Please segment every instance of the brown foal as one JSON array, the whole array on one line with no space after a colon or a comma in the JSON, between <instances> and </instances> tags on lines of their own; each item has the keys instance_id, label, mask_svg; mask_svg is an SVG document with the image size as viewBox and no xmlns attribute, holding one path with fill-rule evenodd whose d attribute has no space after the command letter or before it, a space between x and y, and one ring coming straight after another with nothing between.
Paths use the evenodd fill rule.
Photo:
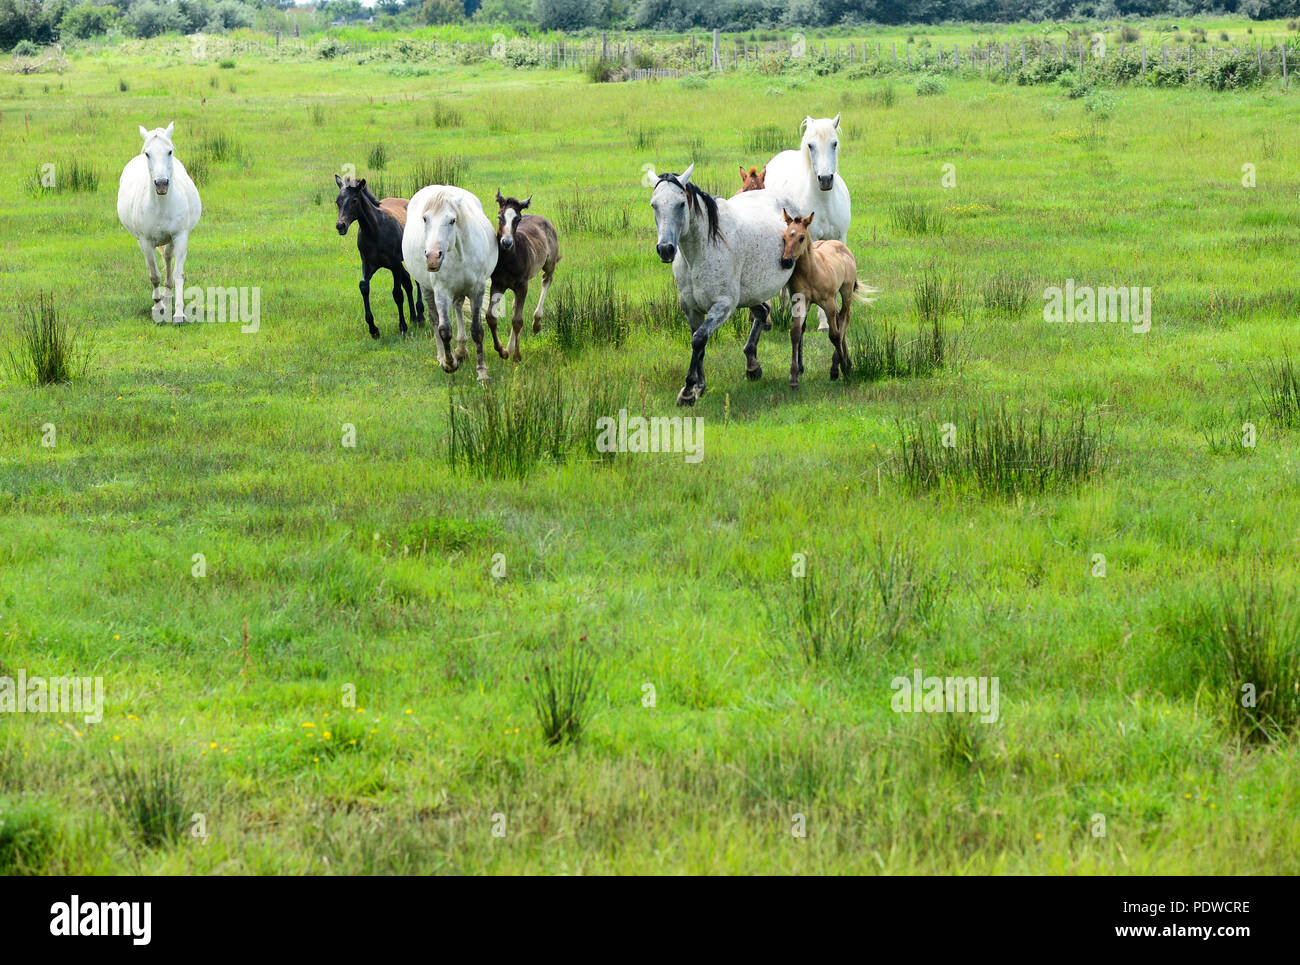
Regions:
<instances>
[{"instance_id":1,"label":"brown foal","mask_svg":"<svg viewBox=\"0 0 1300 965\"><path fill-rule=\"evenodd\" d=\"M848 248L837 240L810 241L809 230L815 213L794 219L783 209L786 226L781 263L783 267L795 267L788 283L793 309L791 327L792 358L789 385L798 388L800 374L804 371L802 352L803 329L810 303L821 308L829 323L828 335L833 349L830 380L838 380L841 370L847 375L851 369L847 340L851 301L858 286L856 260ZM840 296L840 308L836 307L836 294Z\"/></svg>"}]
</instances>

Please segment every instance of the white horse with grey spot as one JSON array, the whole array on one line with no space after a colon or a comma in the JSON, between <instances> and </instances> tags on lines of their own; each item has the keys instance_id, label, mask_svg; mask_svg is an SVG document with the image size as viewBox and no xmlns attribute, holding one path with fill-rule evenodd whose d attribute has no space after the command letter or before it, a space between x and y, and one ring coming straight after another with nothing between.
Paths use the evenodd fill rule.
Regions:
<instances>
[{"instance_id":1,"label":"white horse with grey spot","mask_svg":"<svg viewBox=\"0 0 1300 965\"><path fill-rule=\"evenodd\" d=\"M166 127L152 130L138 127L144 143L141 152L125 165L120 181L117 208L120 222L137 240L145 259L153 290L153 316L159 324L167 319L167 298L173 301L172 323L184 324L184 271L190 234L199 221L202 209L197 188L180 160L175 157L172 139L174 123ZM159 272L156 253L159 247L164 249L166 268L165 278Z\"/></svg>"},{"instance_id":2,"label":"white horse with grey spot","mask_svg":"<svg viewBox=\"0 0 1300 965\"><path fill-rule=\"evenodd\" d=\"M651 200L657 228L656 251L662 261L671 264L682 307L692 331L692 355L684 386L677 397L677 405L693 405L705 392L703 361L708 338L739 308L750 307L753 320L745 348L747 378L760 379L762 370L757 358L757 344L769 312L767 302L785 287L793 269L781 267L784 226L781 201L769 190L748 191L728 200L711 196L690 182L693 164L682 173L661 175L654 186Z\"/></svg>"}]
</instances>

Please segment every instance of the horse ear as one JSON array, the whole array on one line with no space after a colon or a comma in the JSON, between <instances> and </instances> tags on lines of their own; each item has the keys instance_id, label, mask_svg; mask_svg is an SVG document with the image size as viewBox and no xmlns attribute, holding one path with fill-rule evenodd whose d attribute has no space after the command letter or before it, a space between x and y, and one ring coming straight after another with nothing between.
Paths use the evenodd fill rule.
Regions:
<instances>
[{"instance_id":1,"label":"horse ear","mask_svg":"<svg viewBox=\"0 0 1300 965\"><path fill-rule=\"evenodd\" d=\"M782 214L786 224L790 224L793 220L786 210L782 206Z\"/></svg>"},{"instance_id":2,"label":"horse ear","mask_svg":"<svg viewBox=\"0 0 1300 965\"><path fill-rule=\"evenodd\" d=\"M341 177L337 173L333 176L335 177L336 185L341 189L343 186L343 181Z\"/></svg>"},{"instance_id":3,"label":"horse ear","mask_svg":"<svg viewBox=\"0 0 1300 965\"><path fill-rule=\"evenodd\" d=\"M683 186L689 183L694 167L694 161L687 168L679 177L679 180Z\"/></svg>"},{"instance_id":4,"label":"horse ear","mask_svg":"<svg viewBox=\"0 0 1300 965\"><path fill-rule=\"evenodd\" d=\"M165 135L170 139L172 138L174 127L174 122L170 122L165 130Z\"/></svg>"},{"instance_id":5,"label":"horse ear","mask_svg":"<svg viewBox=\"0 0 1300 965\"><path fill-rule=\"evenodd\" d=\"M366 185L366 179L362 178L361 180L357 182L356 187L359 189L364 189Z\"/></svg>"},{"instance_id":6,"label":"horse ear","mask_svg":"<svg viewBox=\"0 0 1300 965\"><path fill-rule=\"evenodd\" d=\"M743 165L739 165L739 169L742 181L746 179L747 175L746 171Z\"/></svg>"},{"instance_id":7,"label":"horse ear","mask_svg":"<svg viewBox=\"0 0 1300 965\"><path fill-rule=\"evenodd\" d=\"M811 224L815 215L815 211L811 211L803 220L805 227L811 226Z\"/></svg>"},{"instance_id":8,"label":"horse ear","mask_svg":"<svg viewBox=\"0 0 1300 965\"><path fill-rule=\"evenodd\" d=\"M801 134L805 131L808 125L812 122L813 118L810 116L806 116L801 123L799 130Z\"/></svg>"},{"instance_id":9,"label":"horse ear","mask_svg":"<svg viewBox=\"0 0 1300 965\"><path fill-rule=\"evenodd\" d=\"M495 199L499 207L504 207L506 199L498 188Z\"/></svg>"},{"instance_id":10,"label":"horse ear","mask_svg":"<svg viewBox=\"0 0 1300 965\"><path fill-rule=\"evenodd\" d=\"M764 181L766 173L766 165L759 174L760 181Z\"/></svg>"},{"instance_id":11,"label":"horse ear","mask_svg":"<svg viewBox=\"0 0 1300 965\"><path fill-rule=\"evenodd\" d=\"M142 139L148 140L148 130L141 125L137 128Z\"/></svg>"},{"instance_id":12,"label":"horse ear","mask_svg":"<svg viewBox=\"0 0 1300 965\"><path fill-rule=\"evenodd\" d=\"M833 120L833 126L837 129L839 128L841 115L842 114L838 113Z\"/></svg>"},{"instance_id":13,"label":"horse ear","mask_svg":"<svg viewBox=\"0 0 1300 965\"><path fill-rule=\"evenodd\" d=\"M521 210L525 209L529 207L531 202L531 195L530 195L520 203L520 208Z\"/></svg>"}]
</instances>

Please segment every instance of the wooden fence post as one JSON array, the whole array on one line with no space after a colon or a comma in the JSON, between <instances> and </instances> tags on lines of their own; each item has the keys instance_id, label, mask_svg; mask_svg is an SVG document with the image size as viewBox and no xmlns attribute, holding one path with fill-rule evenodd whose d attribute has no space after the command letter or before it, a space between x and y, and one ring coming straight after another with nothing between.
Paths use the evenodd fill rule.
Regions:
<instances>
[{"instance_id":1,"label":"wooden fence post","mask_svg":"<svg viewBox=\"0 0 1300 965\"><path fill-rule=\"evenodd\" d=\"M719 30L715 28L713 32L712 49L712 69L717 70L722 70L722 65L720 56L719 41Z\"/></svg>"},{"instance_id":2,"label":"wooden fence post","mask_svg":"<svg viewBox=\"0 0 1300 965\"><path fill-rule=\"evenodd\" d=\"M1289 78L1287 58L1287 46L1284 40L1281 46L1281 52L1282 72L1284 83L1284 88L1289 88Z\"/></svg>"}]
</instances>

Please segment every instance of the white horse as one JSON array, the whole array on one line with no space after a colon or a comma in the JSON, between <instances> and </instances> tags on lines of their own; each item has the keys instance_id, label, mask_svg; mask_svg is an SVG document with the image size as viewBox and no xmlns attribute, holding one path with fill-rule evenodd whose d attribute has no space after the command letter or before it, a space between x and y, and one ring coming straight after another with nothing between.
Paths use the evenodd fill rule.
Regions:
<instances>
[{"instance_id":1,"label":"white horse","mask_svg":"<svg viewBox=\"0 0 1300 965\"><path fill-rule=\"evenodd\" d=\"M657 229L656 251L663 262L671 264L681 303L692 332L692 357L684 385L677 398L678 405L692 405L705 391L703 360L708 338L740 307L750 307L753 320L745 349L747 378L760 379L762 370L757 358L757 343L769 311L766 303L785 287L793 269L781 267L784 227L780 200L769 190L754 190L729 199L714 198L690 182L693 164L680 175L666 174L659 177L651 197Z\"/></svg>"},{"instance_id":2,"label":"white horse","mask_svg":"<svg viewBox=\"0 0 1300 965\"><path fill-rule=\"evenodd\" d=\"M805 117L800 127L802 138L800 149L783 151L769 161L765 172L765 188L778 194L802 215L815 215L810 232L810 241L833 240L846 243L851 220L851 203L846 183L837 171L840 113L834 119ZM818 308L820 330L829 328L824 312Z\"/></svg>"},{"instance_id":3,"label":"white horse","mask_svg":"<svg viewBox=\"0 0 1300 965\"><path fill-rule=\"evenodd\" d=\"M125 165L120 181L117 208L120 223L136 238L143 253L153 288L153 314L156 321L163 322L167 316L166 298L170 295L174 303L173 324L184 323L184 272L189 236L201 217L201 202L196 186L179 159L175 157L172 139L174 124L170 123L165 129L146 130L142 125L138 130L144 142L141 152ZM157 266L156 250L163 246L166 263L166 289Z\"/></svg>"},{"instance_id":4,"label":"white horse","mask_svg":"<svg viewBox=\"0 0 1300 965\"><path fill-rule=\"evenodd\" d=\"M797 208L800 215L816 214L811 228L812 240L835 240L846 243L851 220L851 204L847 185L837 171L840 114L832 118L814 119L807 116L801 124L802 140L800 149L783 151L768 161L765 177L765 189L776 193Z\"/></svg>"},{"instance_id":5,"label":"white horse","mask_svg":"<svg viewBox=\"0 0 1300 965\"><path fill-rule=\"evenodd\" d=\"M412 278L421 287L425 304L435 306L437 314L437 350L439 363L446 372L454 372L468 355L462 310L465 299L469 297L472 313L471 333L477 348L477 376L480 382L489 378L484 356L481 314L486 286L498 260L498 246L495 229L475 196L457 186L431 185L421 189L409 202L402 244L403 260ZM457 335L455 353L451 347L451 310L455 308Z\"/></svg>"}]
</instances>

